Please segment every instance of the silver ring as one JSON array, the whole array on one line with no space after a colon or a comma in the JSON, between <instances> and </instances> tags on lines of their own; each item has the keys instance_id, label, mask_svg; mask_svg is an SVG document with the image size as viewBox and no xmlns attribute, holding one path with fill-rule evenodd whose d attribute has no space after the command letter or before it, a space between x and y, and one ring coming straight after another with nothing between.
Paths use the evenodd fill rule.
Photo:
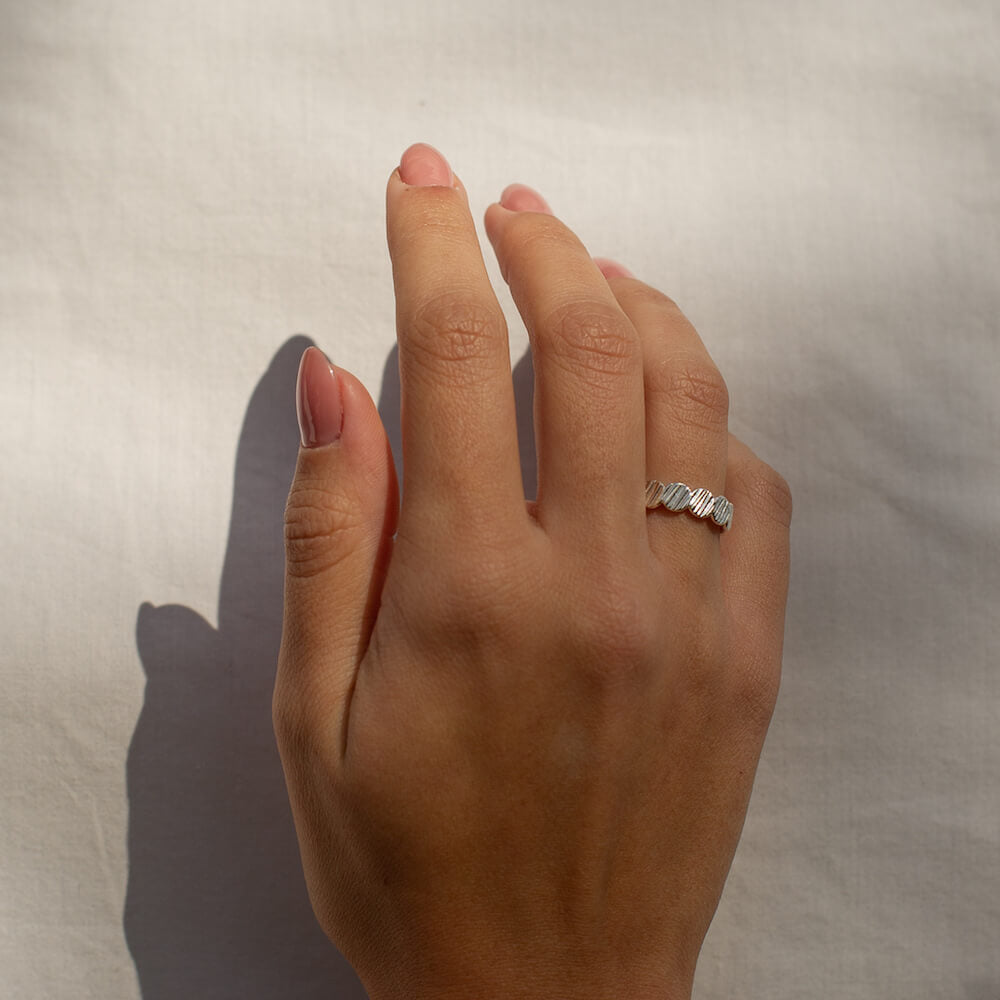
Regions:
<instances>
[{"instance_id":1,"label":"silver ring","mask_svg":"<svg viewBox=\"0 0 1000 1000\"><path fill-rule=\"evenodd\" d=\"M661 506L672 512L686 511L699 519L711 518L712 522L723 530L728 530L731 526L733 514L733 504L722 495L715 496L708 490L703 488L692 490L684 484L677 482L666 484L654 479L646 484L645 505L648 510Z\"/></svg>"}]
</instances>

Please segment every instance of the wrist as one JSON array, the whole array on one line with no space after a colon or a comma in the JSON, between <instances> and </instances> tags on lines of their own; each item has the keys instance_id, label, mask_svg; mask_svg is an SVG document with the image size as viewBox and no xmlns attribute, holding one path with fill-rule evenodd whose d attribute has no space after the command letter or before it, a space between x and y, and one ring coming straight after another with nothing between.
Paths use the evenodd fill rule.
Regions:
<instances>
[{"instance_id":1,"label":"wrist","mask_svg":"<svg viewBox=\"0 0 1000 1000\"><path fill-rule=\"evenodd\" d=\"M613 980L599 974L592 976L578 974L567 976L548 971L531 973L523 969L510 976L498 975L494 969L429 981L417 982L405 975L377 985L365 982L369 1000L497 1000L551 1000L555 997L565 1000L606 1000L610 997L621 997L630 1000L692 1000L692 983L675 980L667 984L661 976L654 981L646 979L639 983L627 976Z\"/></svg>"}]
</instances>

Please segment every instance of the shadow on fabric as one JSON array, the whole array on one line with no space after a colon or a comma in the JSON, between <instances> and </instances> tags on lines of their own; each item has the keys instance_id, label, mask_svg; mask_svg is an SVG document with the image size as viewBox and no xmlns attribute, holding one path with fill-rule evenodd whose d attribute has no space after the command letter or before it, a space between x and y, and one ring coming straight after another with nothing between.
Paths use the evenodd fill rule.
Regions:
<instances>
[{"instance_id":1,"label":"shadow on fabric","mask_svg":"<svg viewBox=\"0 0 1000 1000\"><path fill-rule=\"evenodd\" d=\"M1000 1000L1000 983L984 980L977 980L973 981L968 981L963 984L964 988L964 1000Z\"/></svg>"},{"instance_id":2,"label":"shadow on fabric","mask_svg":"<svg viewBox=\"0 0 1000 1000\"><path fill-rule=\"evenodd\" d=\"M354 972L321 932L309 904L271 722L270 702L281 629L283 579L282 514L296 459L298 436L294 411L294 386L300 356L311 340L296 336L282 346L259 382L249 402L238 445L231 523L220 589L217 630L191 607L141 605L135 635L146 678L145 700L130 747L127 764L129 877L124 914L125 935L137 969L143 1000L238 998L255 1000L362 1000L366 995Z\"/></svg>"},{"instance_id":3,"label":"shadow on fabric","mask_svg":"<svg viewBox=\"0 0 1000 1000\"><path fill-rule=\"evenodd\" d=\"M192 607L143 603L137 614L136 641L146 677L145 699L127 759L129 877L124 912L125 936L137 970L143 1000L240 998L247 1000L363 1000L367 995L352 969L321 932L310 907L271 723L270 703L281 630L283 575L282 514L296 459L298 439L293 400L298 363L309 339L295 336L281 347L250 398L238 445L231 523L220 589L217 630ZM534 496L534 449L531 431L531 366L526 356L514 371L527 496ZM395 347L386 361L379 407L400 470L400 387Z\"/></svg>"}]
</instances>

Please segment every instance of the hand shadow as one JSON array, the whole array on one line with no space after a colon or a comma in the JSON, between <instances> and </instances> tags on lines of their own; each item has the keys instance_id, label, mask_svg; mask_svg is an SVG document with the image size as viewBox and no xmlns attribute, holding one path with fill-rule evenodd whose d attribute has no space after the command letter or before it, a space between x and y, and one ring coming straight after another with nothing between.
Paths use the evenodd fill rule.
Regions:
<instances>
[{"instance_id":1,"label":"hand shadow","mask_svg":"<svg viewBox=\"0 0 1000 1000\"><path fill-rule=\"evenodd\" d=\"M235 998L242 1000L358 1000L367 996L356 976L319 928L308 901L297 844L271 724L270 701L281 630L283 578L282 512L295 463L298 439L294 408L294 386L299 359L310 340L295 336L281 347L250 398L238 445L231 524L220 589L217 630L188 606L141 604L135 636L147 679L144 705L133 736L127 761L129 877L124 914L125 935L136 966L144 1000Z\"/></svg>"},{"instance_id":2,"label":"hand shadow","mask_svg":"<svg viewBox=\"0 0 1000 1000\"><path fill-rule=\"evenodd\" d=\"M321 932L310 907L271 723L270 702L281 631L283 576L282 512L295 464L298 436L294 412L294 385L300 355L312 341L296 336L281 346L251 397L238 444L231 524L220 589L217 630L189 606L141 604L135 637L147 680L144 703L131 743L127 761L129 877L124 912L125 936L137 970L143 1000L239 998L245 1000L361 1000L367 995L352 969ZM534 449L531 431L531 366L527 354L514 371L526 495L534 497ZM398 352L395 347L386 361L379 407L400 468Z\"/></svg>"}]
</instances>

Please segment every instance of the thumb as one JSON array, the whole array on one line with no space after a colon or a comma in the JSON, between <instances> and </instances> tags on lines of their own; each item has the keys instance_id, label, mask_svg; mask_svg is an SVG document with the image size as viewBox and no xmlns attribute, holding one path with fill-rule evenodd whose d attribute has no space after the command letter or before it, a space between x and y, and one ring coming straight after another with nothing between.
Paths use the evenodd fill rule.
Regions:
<instances>
[{"instance_id":1,"label":"thumb","mask_svg":"<svg viewBox=\"0 0 1000 1000\"><path fill-rule=\"evenodd\" d=\"M357 666L368 645L379 603L398 513L398 491L390 447L380 417L368 392L354 376L330 364L318 347L308 347L301 360L295 394L302 441L285 511L285 589L283 631L274 702L276 720L296 716L311 705L342 725Z\"/></svg>"}]
</instances>

